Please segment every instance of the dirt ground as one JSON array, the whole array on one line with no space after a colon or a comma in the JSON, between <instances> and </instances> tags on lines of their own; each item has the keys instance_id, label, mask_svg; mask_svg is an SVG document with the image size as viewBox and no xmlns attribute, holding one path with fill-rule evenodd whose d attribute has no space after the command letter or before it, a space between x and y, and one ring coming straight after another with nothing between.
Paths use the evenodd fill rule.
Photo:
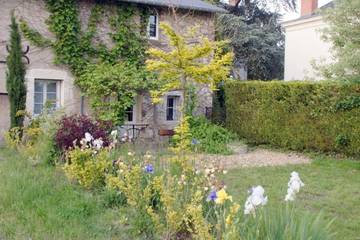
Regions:
<instances>
[{"instance_id":1,"label":"dirt ground","mask_svg":"<svg viewBox=\"0 0 360 240\"><path fill-rule=\"evenodd\" d=\"M276 166L292 164L305 164L310 163L311 159L297 152L288 152L286 153L278 151L260 148L256 148L252 149L246 145L240 144L230 146L234 153L231 155L217 155L201 154L197 157L205 161L214 161L218 162L223 167L228 169L231 168L249 167L266 166Z\"/></svg>"}]
</instances>

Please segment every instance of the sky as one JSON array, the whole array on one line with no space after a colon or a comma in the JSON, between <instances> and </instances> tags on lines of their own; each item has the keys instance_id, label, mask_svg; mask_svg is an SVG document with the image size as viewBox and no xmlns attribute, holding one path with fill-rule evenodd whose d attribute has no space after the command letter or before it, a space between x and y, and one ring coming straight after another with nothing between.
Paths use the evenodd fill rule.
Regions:
<instances>
[{"instance_id":1,"label":"sky","mask_svg":"<svg viewBox=\"0 0 360 240\"><path fill-rule=\"evenodd\" d=\"M296 0L298 1L297 5L297 9L298 8L296 12L283 12L283 21L288 21L300 17L300 4L301 0ZM318 0L319 7L320 7L332 1L333 0ZM223 2L228 2L228 0L223 0Z\"/></svg>"},{"instance_id":2,"label":"sky","mask_svg":"<svg viewBox=\"0 0 360 240\"><path fill-rule=\"evenodd\" d=\"M298 18L300 15L300 0L298 0L298 4L297 5L298 9L297 12L284 12L283 21L286 21ZM320 7L332 1L330 0L318 0L319 2L319 7Z\"/></svg>"}]
</instances>

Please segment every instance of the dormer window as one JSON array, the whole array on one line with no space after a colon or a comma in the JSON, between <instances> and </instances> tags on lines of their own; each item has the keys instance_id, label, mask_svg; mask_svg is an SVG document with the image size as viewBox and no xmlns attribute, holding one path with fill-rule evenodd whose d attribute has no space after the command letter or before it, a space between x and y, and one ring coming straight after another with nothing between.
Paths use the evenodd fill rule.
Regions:
<instances>
[{"instance_id":1,"label":"dormer window","mask_svg":"<svg viewBox=\"0 0 360 240\"><path fill-rule=\"evenodd\" d=\"M148 31L148 37L151 39L157 40L158 38L158 24L159 26L158 14L154 13L149 16Z\"/></svg>"}]
</instances>

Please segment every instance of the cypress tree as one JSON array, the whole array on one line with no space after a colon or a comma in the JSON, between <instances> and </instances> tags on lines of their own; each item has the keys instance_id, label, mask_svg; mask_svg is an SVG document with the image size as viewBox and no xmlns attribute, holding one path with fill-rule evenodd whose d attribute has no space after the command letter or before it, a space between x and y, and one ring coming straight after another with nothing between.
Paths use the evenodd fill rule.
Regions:
<instances>
[{"instance_id":1,"label":"cypress tree","mask_svg":"<svg viewBox=\"0 0 360 240\"><path fill-rule=\"evenodd\" d=\"M7 58L6 86L8 94L10 106L10 112L11 128L15 127L19 127L23 126L24 116L17 116L17 112L20 110L25 110L26 104L26 97L25 74L25 66L22 60L22 54L21 37L18 25L15 18L14 14L12 12L11 16L10 33L10 37L9 54Z\"/></svg>"}]
</instances>

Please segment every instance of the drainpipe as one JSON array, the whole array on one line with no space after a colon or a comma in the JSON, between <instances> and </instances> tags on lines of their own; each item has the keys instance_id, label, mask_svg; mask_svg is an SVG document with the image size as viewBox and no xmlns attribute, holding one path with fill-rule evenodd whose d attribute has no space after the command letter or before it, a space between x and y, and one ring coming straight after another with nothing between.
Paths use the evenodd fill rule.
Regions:
<instances>
[{"instance_id":1,"label":"drainpipe","mask_svg":"<svg viewBox=\"0 0 360 240\"><path fill-rule=\"evenodd\" d=\"M80 111L81 115L84 115L84 96L81 96L81 106Z\"/></svg>"}]
</instances>

